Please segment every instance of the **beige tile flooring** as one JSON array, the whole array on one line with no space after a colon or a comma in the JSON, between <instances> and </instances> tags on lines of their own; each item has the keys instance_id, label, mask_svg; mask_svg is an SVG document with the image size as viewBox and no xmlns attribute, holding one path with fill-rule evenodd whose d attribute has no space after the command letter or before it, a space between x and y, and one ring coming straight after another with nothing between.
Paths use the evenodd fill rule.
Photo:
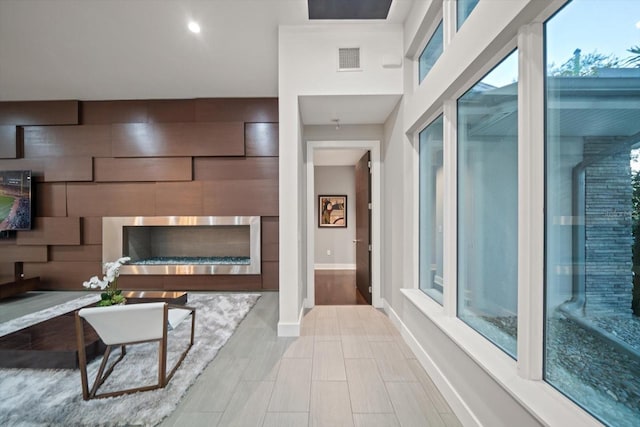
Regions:
<instances>
[{"instance_id":1,"label":"beige tile flooring","mask_svg":"<svg viewBox=\"0 0 640 427\"><path fill-rule=\"evenodd\" d=\"M190 389L173 414L163 422L161 426L261 426L265 427L340 426L384 427L389 426L460 426L458 420L386 316L369 306L317 306L304 316L301 336L297 338L277 338L276 333L278 314L278 293L265 293L223 348Z\"/></svg>"}]
</instances>

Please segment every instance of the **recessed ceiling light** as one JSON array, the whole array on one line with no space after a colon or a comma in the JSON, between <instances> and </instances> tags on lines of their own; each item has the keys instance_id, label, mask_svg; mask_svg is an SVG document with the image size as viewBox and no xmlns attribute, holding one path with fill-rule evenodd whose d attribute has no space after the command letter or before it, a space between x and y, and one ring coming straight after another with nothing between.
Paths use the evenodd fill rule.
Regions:
<instances>
[{"instance_id":1,"label":"recessed ceiling light","mask_svg":"<svg viewBox=\"0 0 640 427\"><path fill-rule=\"evenodd\" d=\"M201 29L198 23L194 21L190 21L188 24L188 28L191 32L196 33L200 33Z\"/></svg>"},{"instance_id":2,"label":"recessed ceiling light","mask_svg":"<svg viewBox=\"0 0 640 427\"><path fill-rule=\"evenodd\" d=\"M639 20L636 24L636 28L639 29L640 29L640 22Z\"/></svg>"}]
</instances>

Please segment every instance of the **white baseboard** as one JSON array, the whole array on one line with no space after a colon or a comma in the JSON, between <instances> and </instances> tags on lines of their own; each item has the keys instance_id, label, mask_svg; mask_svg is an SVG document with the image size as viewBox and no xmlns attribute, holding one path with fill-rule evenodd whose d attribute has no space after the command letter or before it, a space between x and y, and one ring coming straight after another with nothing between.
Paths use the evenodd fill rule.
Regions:
<instances>
[{"instance_id":1,"label":"white baseboard","mask_svg":"<svg viewBox=\"0 0 640 427\"><path fill-rule=\"evenodd\" d=\"M356 264L325 264L318 263L314 264L314 269L317 270L355 270L356 268Z\"/></svg>"},{"instance_id":2,"label":"white baseboard","mask_svg":"<svg viewBox=\"0 0 640 427\"><path fill-rule=\"evenodd\" d=\"M278 337L296 337L300 335L300 323L290 323L278 322Z\"/></svg>"},{"instance_id":3,"label":"white baseboard","mask_svg":"<svg viewBox=\"0 0 640 427\"><path fill-rule=\"evenodd\" d=\"M306 299L303 301L303 305L300 310L299 317L297 322L278 322L277 328L279 337L296 337L300 336L301 325L304 314L305 309Z\"/></svg>"},{"instance_id":4,"label":"white baseboard","mask_svg":"<svg viewBox=\"0 0 640 427\"><path fill-rule=\"evenodd\" d=\"M415 355L420 364L425 370L462 424L464 426L483 426L480 422L440 370L414 336L402 321L395 311L385 299L383 299L383 309L393 324L400 332L404 340Z\"/></svg>"}]
</instances>

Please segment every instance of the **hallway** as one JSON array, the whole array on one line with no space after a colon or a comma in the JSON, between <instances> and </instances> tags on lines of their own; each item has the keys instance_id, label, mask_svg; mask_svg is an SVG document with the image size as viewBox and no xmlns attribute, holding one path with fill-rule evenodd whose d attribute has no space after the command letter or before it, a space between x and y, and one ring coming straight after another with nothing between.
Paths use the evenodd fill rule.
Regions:
<instances>
[{"instance_id":1,"label":"hallway","mask_svg":"<svg viewBox=\"0 0 640 427\"><path fill-rule=\"evenodd\" d=\"M305 315L300 338L277 338L276 331L278 312L278 293L265 293L214 360L197 380L173 414L160 425L165 426L263 426L267 427L334 426L390 427L397 426L460 426L459 422L432 382L386 316L370 306L317 306Z\"/></svg>"}]
</instances>

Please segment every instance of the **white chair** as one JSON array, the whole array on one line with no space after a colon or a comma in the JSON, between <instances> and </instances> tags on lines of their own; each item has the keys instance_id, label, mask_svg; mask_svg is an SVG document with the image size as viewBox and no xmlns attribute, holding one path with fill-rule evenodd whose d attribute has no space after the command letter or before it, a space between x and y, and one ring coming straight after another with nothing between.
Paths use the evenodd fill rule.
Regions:
<instances>
[{"instance_id":1,"label":"white chair","mask_svg":"<svg viewBox=\"0 0 640 427\"><path fill-rule=\"evenodd\" d=\"M158 302L102 307L92 307L82 309L76 312L76 330L79 362L81 373L83 399L88 400L94 398L108 397L165 387L186 356L194 341L195 309L190 307L178 306L171 306L166 303ZM155 341L159 342L158 380L157 384L97 394L98 389L112 372L117 363L121 361L126 354L126 345L145 343ZM88 322L107 346L95 380L90 391L87 375L87 363L85 350L84 327L83 321ZM166 374L167 354L167 332L191 315L191 332L190 343L170 372ZM121 347L121 356L104 372L106 366L113 347Z\"/></svg>"}]
</instances>

